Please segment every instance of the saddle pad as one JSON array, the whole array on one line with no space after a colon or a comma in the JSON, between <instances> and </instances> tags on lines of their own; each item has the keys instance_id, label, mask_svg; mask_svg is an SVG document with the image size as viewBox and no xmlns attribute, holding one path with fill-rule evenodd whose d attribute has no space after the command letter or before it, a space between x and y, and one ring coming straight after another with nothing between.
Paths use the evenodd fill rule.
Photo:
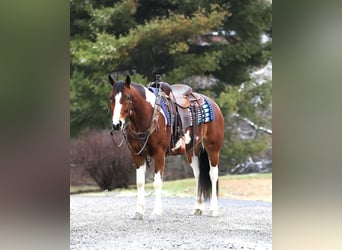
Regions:
<instances>
[{"instance_id":1,"label":"saddle pad","mask_svg":"<svg viewBox=\"0 0 342 250\"><path fill-rule=\"evenodd\" d=\"M197 123L198 125L202 123L207 123L214 120L214 111L212 105L209 101L205 96L201 95L204 100L204 104L198 107L197 112ZM191 126L193 126L193 120L195 119L191 118ZM191 110L189 108L189 112L191 116L192 117L193 117Z\"/></svg>"}]
</instances>

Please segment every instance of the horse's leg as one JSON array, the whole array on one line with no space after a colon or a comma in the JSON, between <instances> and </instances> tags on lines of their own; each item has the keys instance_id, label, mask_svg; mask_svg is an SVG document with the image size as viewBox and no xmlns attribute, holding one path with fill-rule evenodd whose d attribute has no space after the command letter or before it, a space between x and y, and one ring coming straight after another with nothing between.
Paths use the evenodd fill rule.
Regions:
<instances>
[{"instance_id":1,"label":"horse's leg","mask_svg":"<svg viewBox=\"0 0 342 250\"><path fill-rule=\"evenodd\" d=\"M145 196L144 198L145 192L144 193L145 177L146 167L146 163L145 160L141 166L140 164L140 167L136 169L136 180L138 196L137 201L136 212L134 216L133 215L133 219L137 219L142 220L144 216L145 200Z\"/></svg>"},{"instance_id":2,"label":"horse's leg","mask_svg":"<svg viewBox=\"0 0 342 250\"><path fill-rule=\"evenodd\" d=\"M216 103L212 102L214 110L215 115L215 119L212 123L208 123L207 133L205 145L204 145L208 153L208 157L210 166L209 174L211 182L212 187L212 191L210 205L211 216L218 216L218 199L217 195L218 179L218 166L220 155L220 151L222 147L224 139L224 118L221 111L219 107Z\"/></svg>"},{"instance_id":3,"label":"horse's leg","mask_svg":"<svg viewBox=\"0 0 342 250\"><path fill-rule=\"evenodd\" d=\"M199 159L197 155L193 154L193 152L192 150L187 153L187 158L190 165L192 167L196 183L195 190L195 195L196 199L195 206L193 213L195 215L201 215L204 208L204 205L203 200L201 196L198 191L199 179L200 170L199 167Z\"/></svg>"},{"instance_id":4,"label":"horse's leg","mask_svg":"<svg viewBox=\"0 0 342 250\"><path fill-rule=\"evenodd\" d=\"M217 152L210 152L209 150L209 161L210 167L209 174L211 182L211 191L210 210L210 215L213 216L218 216L218 202L217 191L218 173L218 169L219 153Z\"/></svg>"},{"instance_id":5,"label":"horse's leg","mask_svg":"<svg viewBox=\"0 0 342 250\"><path fill-rule=\"evenodd\" d=\"M218 174L218 167L217 165L213 166L210 160L210 169L209 173L211 181L212 187L212 193L210 202L210 206L211 216L218 216L218 202L217 191L216 186L217 188Z\"/></svg>"},{"instance_id":6,"label":"horse's leg","mask_svg":"<svg viewBox=\"0 0 342 250\"><path fill-rule=\"evenodd\" d=\"M165 162L165 156L163 152L159 152L161 153L157 153L153 158L155 167L154 181L153 184L155 191L155 201L154 208L151 219L153 219L156 215L159 216L162 214L162 202L161 197L162 191L162 187L163 181L162 183L162 178Z\"/></svg>"}]
</instances>

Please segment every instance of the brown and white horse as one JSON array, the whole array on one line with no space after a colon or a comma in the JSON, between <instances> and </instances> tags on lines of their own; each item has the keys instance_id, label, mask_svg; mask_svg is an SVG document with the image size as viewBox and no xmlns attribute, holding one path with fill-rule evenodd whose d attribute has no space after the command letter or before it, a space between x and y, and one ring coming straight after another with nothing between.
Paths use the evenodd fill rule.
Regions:
<instances>
[{"instance_id":1,"label":"brown and white horse","mask_svg":"<svg viewBox=\"0 0 342 250\"><path fill-rule=\"evenodd\" d=\"M168 124L167 115L160 108L156 113L156 96L147 88L138 84L132 83L129 76L123 81L116 82L109 74L109 81L112 86L109 96L113 130L121 131L124 135L131 151L132 158L136 168L136 180L138 196L136 210L134 218L143 220L145 208L144 188L145 182L145 173L147 164L146 159L146 155L150 156L154 163L155 172L154 176L155 202L152 217L157 217L154 215L161 215L162 211L162 202L161 198L165 160L170 144L172 128ZM197 125L194 130L191 129L187 131L188 140L186 140L186 157L193 170L194 176L196 180L196 200L194 214L200 215L204 209L204 200L210 200L210 216L218 216L218 200L217 196L218 180L218 164L220 151L223 143L224 133L224 119L219 107L212 99L206 97L210 104L213 110L214 120ZM196 138L194 144L192 138Z\"/></svg>"}]
</instances>

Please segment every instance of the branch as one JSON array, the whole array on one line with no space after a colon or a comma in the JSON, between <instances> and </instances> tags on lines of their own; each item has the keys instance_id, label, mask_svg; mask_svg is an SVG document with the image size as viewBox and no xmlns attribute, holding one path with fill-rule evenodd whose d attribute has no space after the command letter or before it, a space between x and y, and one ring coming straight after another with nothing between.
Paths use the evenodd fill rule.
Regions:
<instances>
[{"instance_id":1,"label":"branch","mask_svg":"<svg viewBox=\"0 0 342 250\"><path fill-rule=\"evenodd\" d=\"M258 126L253 122L247 118L243 117L242 117L238 114L236 113L232 115L234 117L240 119L238 120L242 120L246 122L252 127L256 130L261 131L270 135L272 135L272 131L273 130L262 127Z\"/></svg>"}]
</instances>

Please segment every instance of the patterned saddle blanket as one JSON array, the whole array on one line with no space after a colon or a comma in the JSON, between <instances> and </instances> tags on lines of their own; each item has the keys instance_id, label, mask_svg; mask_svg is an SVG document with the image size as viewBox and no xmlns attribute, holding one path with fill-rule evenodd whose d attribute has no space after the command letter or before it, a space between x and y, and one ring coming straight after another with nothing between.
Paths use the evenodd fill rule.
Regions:
<instances>
[{"instance_id":1,"label":"patterned saddle blanket","mask_svg":"<svg viewBox=\"0 0 342 250\"><path fill-rule=\"evenodd\" d=\"M191 87L187 85L181 84L170 85L165 82L159 82L157 83L153 82L148 85L148 89L154 93L156 97L160 99L160 105L167 117L168 125L174 127L174 131L180 130L184 133L187 128L214 120L214 113L212 105L208 98L205 96L192 91ZM165 95L161 94L161 90Z\"/></svg>"}]
</instances>

